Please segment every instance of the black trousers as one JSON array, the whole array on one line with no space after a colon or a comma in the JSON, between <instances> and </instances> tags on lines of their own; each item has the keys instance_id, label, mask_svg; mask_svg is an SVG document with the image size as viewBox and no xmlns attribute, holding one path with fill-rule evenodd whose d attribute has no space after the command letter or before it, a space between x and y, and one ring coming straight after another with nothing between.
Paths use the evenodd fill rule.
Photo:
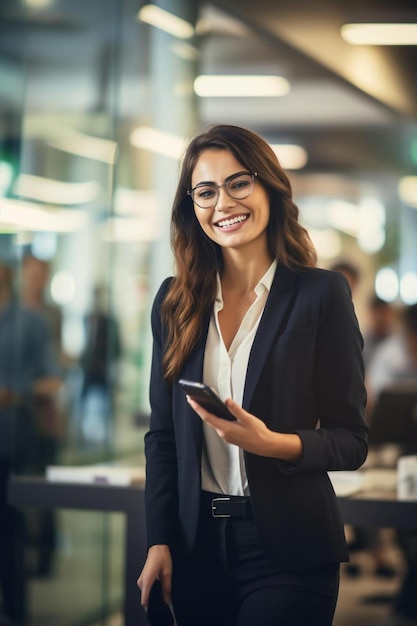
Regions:
<instances>
[{"instance_id":1,"label":"black trousers","mask_svg":"<svg viewBox=\"0 0 417 626\"><path fill-rule=\"evenodd\" d=\"M336 563L323 567L294 572L282 572L268 557L262 547L252 518L212 518L208 500L203 499L197 540L195 550L184 562L174 563L172 599L178 626L307 626L331 626L338 596L340 563Z\"/></svg>"}]
</instances>

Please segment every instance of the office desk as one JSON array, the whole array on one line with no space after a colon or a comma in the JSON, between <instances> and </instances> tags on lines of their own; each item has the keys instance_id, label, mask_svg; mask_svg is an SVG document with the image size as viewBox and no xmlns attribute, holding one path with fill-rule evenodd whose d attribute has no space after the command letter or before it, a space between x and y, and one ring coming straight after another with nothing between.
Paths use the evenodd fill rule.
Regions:
<instances>
[{"instance_id":1,"label":"office desk","mask_svg":"<svg viewBox=\"0 0 417 626\"><path fill-rule=\"evenodd\" d=\"M417 500L410 501L398 500L395 493L387 493L379 492L369 493L365 492L346 497L338 497L338 501L341 509L343 519L345 523L357 526L365 526L382 528L385 527L391 527L399 529L417 530Z\"/></svg>"},{"instance_id":2,"label":"office desk","mask_svg":"<svg viewBox=\"0 0 417 626\"><path fill-rule=\"evenodd\" d=\"M82 484L55 482L50 482L41 478L19 477L12 477L9 482L8 497L11 504L17 507L37 507L57 509L73 509L108 512L121 512L125 514L126 520L125 551L125 571L124 626L150 626L145 613L140 605L140 594L136 585L136 581L145 559L146 551L144 525L144 496L143 487L137 486L124 487L98 484Z\"/></svg>"},{"instance_id":3,"label":"office desk","mask_svg":"<svg viewBox=\"0 0 417 626\"><path fill-rule=\"evenodd\" d=\"M367 469L362 469L355 472L328 472L337 495L344 522L355 526L365 526L378 528L389 527L406 530L417 529L417 500L397 500L397 468L384 468L372 467Z\"/></svg>"}]
</instances>

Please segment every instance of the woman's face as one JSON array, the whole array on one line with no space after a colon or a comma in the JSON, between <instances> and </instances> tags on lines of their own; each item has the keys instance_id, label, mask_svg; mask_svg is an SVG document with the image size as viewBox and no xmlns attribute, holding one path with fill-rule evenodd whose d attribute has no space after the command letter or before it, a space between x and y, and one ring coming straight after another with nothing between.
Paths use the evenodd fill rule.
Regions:
<instances>
[{"instance_id":1,"label":"woman's face","mask_svg":"<svg viewBox=\"0 0 417 626\"><path fill-rule=\"evenodd\" d=\"M213 199L214 205L209 208L201 208L194 202L194 210L201 227L208 237L223 248L243 248L249 245L253 248L253 244L258 244L266 250L267 244L267 236L266 229L269 221L270 211L270 205L268 193L255 176L253 188L246 198L238 199L232 198L225 189L224 183L236 174L244 172L251 174L227 149L207 149L200 154L192 174L191 185L193 189L202 183L210 183L223 186L218 188L218 197ZM239 179L231 179L229 187L232 190L239 187ZM202 188L200 186L195 195L195 200Z\"/></svg>"}]
</instances>

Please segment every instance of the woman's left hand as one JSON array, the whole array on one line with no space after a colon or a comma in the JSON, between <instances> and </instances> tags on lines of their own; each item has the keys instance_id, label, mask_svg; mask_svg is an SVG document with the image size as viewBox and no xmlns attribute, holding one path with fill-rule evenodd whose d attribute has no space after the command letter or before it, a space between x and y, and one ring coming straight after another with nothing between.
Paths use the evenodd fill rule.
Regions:
<instances>
[{"instance_id":1,"label":"woman's left hand","mask_svg":"<svg viewBox=\"0 0 417 626\"><path fill-rule=\"evenodd\" d=\"M284 434L270 430L263 421L245 410L230 397L225 402L229 411L236 417L236 421L230 421L220 418L206 410L188 395L186 400L201 419L215 429L218 435L227 443L236 445L246 451L262 456L277 458L293 462L298 460L302 453L302 447L301 438L296 434Z\"/></svg>"}]
</instances>

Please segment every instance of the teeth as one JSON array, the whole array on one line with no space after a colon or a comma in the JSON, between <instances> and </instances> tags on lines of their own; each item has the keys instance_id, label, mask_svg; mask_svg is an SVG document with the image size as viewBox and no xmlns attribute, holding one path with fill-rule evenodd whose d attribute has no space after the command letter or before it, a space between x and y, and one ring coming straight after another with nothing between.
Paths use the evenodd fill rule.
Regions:
<instances>
[{"instance_id":1,"label":"teeth","mask_svg":"<svg viewBox=\"0 0 417 626\"><path fill-rule=\"evenodd\" d=\"M239 223L246 220L248 216L244 215L243 215L230 219L228 219L221 221L218 222L218 226L223 227L231 226L231 225Z\"/></svg>"}]
</instances>

